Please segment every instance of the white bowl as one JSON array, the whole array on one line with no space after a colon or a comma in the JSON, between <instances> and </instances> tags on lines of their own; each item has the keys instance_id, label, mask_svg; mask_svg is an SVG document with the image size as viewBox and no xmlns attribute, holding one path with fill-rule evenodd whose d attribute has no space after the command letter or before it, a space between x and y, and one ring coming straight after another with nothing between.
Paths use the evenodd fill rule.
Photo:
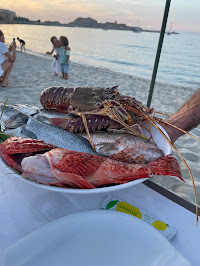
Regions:
<instances>
[{"instance_id":1,"label":"white bowl","mask_svg":"<svg viewBox=\"0 0 200 266\"><path fill-rule=\"evenodd\" d=\"M138 184L148 179L146 178L139 179L123 184L115 185L107 187L104 187L92 189L84 189L64 188L58 187L45 185L36 183L36 182L26 179L9 168L9 172L11 172L15 177L20 179L32 185L37 186L41 188L47 189L52 191L69 193L74 194L91 194L109 192L119 190L133 186ZM162 135L153 125L150 126L153 138L158 147L163 151L165 156L166 155L171 154L171 147L164 137ZM158 125L165 135L169 138L169 137L165 130L159 125ZM0 157L0 163L5 167L7 167L7 165ZM150 138L149 132L145 130L145 135Z\"/></svg>"}]
</instances>

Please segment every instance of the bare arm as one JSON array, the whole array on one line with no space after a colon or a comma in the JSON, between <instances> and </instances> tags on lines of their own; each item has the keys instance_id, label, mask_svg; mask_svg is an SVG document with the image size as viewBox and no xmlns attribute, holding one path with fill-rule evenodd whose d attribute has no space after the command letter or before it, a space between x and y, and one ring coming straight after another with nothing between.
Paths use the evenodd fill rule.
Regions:
<instances>
[{"instance_id":1,"label":"bare arm","mask_svg":"<svg viewBox=\"0 0 200 266\"><path fill-rule=\"evenodd\" d=\"M12 50L12 44L11 44L8 49L10 53Z\"/></svg>"},{"instance_id":2,"label":"bare arm","mask_svg":"<svg viewBox=\"0 0 200 266\"><path fill-rule=\"evenodd\" d=\"M69 61L69 56L67 56L66 61L67 64Z\"/></svg>"},{"instance_id":3,"label":"bare arm","mask_svg":"<svg viewBox=\"0 0 200 266\"><path fill-rule=\"evenodd\" d=\"M51 52L46 52L47 55L52 55L54 51L54 47Z\"/></svg>"},{"instance_id":4,"label":"bare arm","mask_svg":"<svg viewBox=\"0 0 200 266\"><path fill-rule=\"evenodd\" d=\"M191 130L200 124L200 88L181 108L170 117L167 121L168 122L186 131L190 131ZM178 138L184 134L184 133L179 130L167 125L168 126L164 127L170 137L172 142L174 143Z\"/></svg>"},{"instance_id":5,"label":"bare arm","mask_svg":"<svg viewBox=\"0 0 200 266\"><path fill-rule=\"evenodd\" d=\"M12 55L11 52L9 52L5 53L6 57L10 60L8 61L15 62L16 58L16 44L13 44L13 45L9 47L9 51L12 50L13 51Z\"/></svg>"},{"instance_id":6,"label":"bare arm","mask_svg":"<svg viewBox=\"0 0 200 266\"><path fill-rule=\"evenodd\" d=\"M70 47L66 46L65 49L66 51L70 51L71 50ZM66 62L67 64L69 61L69 57L71 56L67 55Z\"/></svg>"}]
</instances>

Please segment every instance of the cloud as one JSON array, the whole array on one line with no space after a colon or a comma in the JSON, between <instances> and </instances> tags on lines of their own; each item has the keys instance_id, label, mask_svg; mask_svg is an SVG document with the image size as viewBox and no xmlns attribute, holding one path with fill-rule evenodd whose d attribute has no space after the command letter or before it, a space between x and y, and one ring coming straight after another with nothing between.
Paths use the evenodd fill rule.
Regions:
<instances>
[{"instance_id":1,"label":"cloud","mask_svg":"<svg viewBox=\"0 0 200 266\"><path fill-rule=\"evenodd\" d=\"M23 0L1 0L1 9L8 9L15 12L17 16L26 17L33 20L39 20L43 21L48 20L55 21L59 21L63 23L67 23L72 21L79 17L91 17L102 22L110 21L111 22L117 20L118 23L132 24L139 19L141 27L147 27L149 24L156 29L160 29L165 5L165 1L155 0L77 0ZM200 22L200 20L198 12L200 7L200 3L195 0L186 1L179 0L171 2L169 17L174 23L182 28L190 26L191 27L197 28Z\"/></svg>"}]
</instances>

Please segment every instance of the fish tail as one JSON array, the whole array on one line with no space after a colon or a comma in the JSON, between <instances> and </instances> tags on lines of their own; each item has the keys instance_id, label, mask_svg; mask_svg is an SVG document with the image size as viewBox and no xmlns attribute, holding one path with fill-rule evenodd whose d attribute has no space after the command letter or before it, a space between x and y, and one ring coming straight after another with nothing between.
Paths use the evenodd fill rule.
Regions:
<instances>
[{"instance_id":1,"label":"fish tail","mask_svg":"<svg viewBox=\"0 0 200 266\"><path fill-rule=\"evenodd\" d=\"M180 167L176 158L175 159L172 155L168 155L166 156L165 156L156 160L156 161L148 163L148 167L150 167L153 175L164 175L175 176L184 181L184 180L182 177Z\"/></svg>"}]
</instances>

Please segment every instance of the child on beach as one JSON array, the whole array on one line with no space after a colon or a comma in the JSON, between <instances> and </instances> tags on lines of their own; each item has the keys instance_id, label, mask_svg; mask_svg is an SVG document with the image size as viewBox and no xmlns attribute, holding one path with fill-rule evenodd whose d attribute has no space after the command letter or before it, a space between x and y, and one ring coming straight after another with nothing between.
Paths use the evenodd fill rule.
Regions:
<instances>
[{"instance_id":1,"label":"child on beach","mask_svg":"<svg viewBox=\"0 0 200 266\"><path fill-rule=\"evenodd\" d=\"M69 67L69 63L70 51L68 39L64 36L62 36L59 38L60 48L60 65L62 74L62 78L66 80L68 79Z\"/></svg>"},{"instance_id":2,"label":"child on beach","mask_svg":"<svg viewBox=\"0 0 200 266\"><path fill-rule=\"evenodd\" d=\"M53 45L53 48L51 52L46 52L47 55L52 55L55 50L56 54L55 56L54 54L54 58L53 61L51 65L51 67L54 71L55 72L54 76L56 76L61 73L60 68L60 59L59 55L60 53L60 45L58 40L57 37L53 36L54 37L50 37L52 38L50 39Z\"/></svg>"}]
</instances>

